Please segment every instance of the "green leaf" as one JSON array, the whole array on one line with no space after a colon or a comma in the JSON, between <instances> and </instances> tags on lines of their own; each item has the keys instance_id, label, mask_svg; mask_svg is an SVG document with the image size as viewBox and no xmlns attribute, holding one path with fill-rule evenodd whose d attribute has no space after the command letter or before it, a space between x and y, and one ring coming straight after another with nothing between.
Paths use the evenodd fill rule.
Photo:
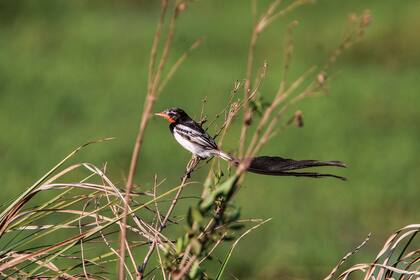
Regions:
<instances>
[{"instance_id":1,"label":"green leaf","mask_svg":"<svg viewBox=\"0 0 420 280\"><path fill-rule=\"evenodd\" d=\"M212 180L210 176L209 177L208 179L207 177L204 183L204 188L208 189L209 188L212 186Z\"/></svg>"},{"instance_id":2,"label":"green leaf","mask_svg":"<svg viewBox=\"0 0 420 280\"><path fill-rule=\"evenodd\" d=\"M234 234L227 234L223 237L223 241L230 242L230 241L234 241L236 237L235 236Z\"/></svg>"},{"instance_id":3,"label":"green leaf","mask_svg":"<svg viewBox=\"0 0 420 280\"><path fill-rule=\"evenodd\" d=\"M234 225L230 225L229 228L229 229L237 231L242 229L246 226L243 224L232 224Z\"/></svg>"},{"instance_id":4,"label":"green leaf","mask_svg":"<svg viewBox=\"0 0 420 280\"><path fill-rule=\"evenodd\" d=\"M224 175L223 171L220 169L215 173L217 174L215 174L218 179L221 179Z\"/></svg>"},{"instance_id":5,"label":"green leaf","mask_svg":"<svg viewBox=\"0 0 420 280\"><path fill-rule=\"evenodd\" d=\"M213 191L205 197L203 199L200 203L199 207L202 212L203 213L207 212L213 204L216 198Z\"/></svg>"},{"instance_id":6,"label":"green leaf","mask_svg":"<svg viewBox=\"0 0 420 280\"><path fill-rule=\"evenodd\" d=\"M194 219L193 221L192 208L191 206L188 210L187 217L187 222L190 228L191 227L193 226Z\"/></svg>"},{"instance_id":7,"label":"green leaf","mask_svg":"<svg viewBox=\"0 0 420 280\"><path fill-rule=\"evenodd\" d=\"M190 242L192 253L195 255L199 255L201 252L202 248L202 244L195 238L190 240L192 241Z\"/></svg>"},{"instance_id":8,"label":"green leaf","mask_svg":"<svg viewBox=\"0 0 420 280\"><path fill-rule=\"evenodd\" d=\"M270 106L270 103L266 101L263 100L265 99L261 96L255 100L250 101L249 105L253 111L253 112L257 113L259 117L261 117L266 108Z\"/></svg>"},{"instance_id":9,"label":"green leaf","mask_svg":"<svg viewBox=\"0 0 420 280\"><path fill-rule=\"evenodd\" d=\"M230 223L235 221L239 219L240 215L240 209L238 208L236 208L231 211L227 212L224 213L224 222L226 223Z\"/></svg>"},{"instance_id":10,"label":"green leaf","mask_svg":"<svg viewBox=\"0 0 420 280\"><path fill-rule=\"evenodd\" d=\"M176 246L176 253L179 254L182 252L183 246L183 239L184 238L180 237L177 239Z\"/></svg>"},{"instance_id":11,"label":"green leaf","mask_svg":"<svg viewBox=\"0 0 420 280\"><path fill-rule=\"evenodd\" d=\"M221 193L225 195L228 195L232 189L235 184L237 180L237 176L235 175L228 179L223 183L216 188L216 192L219 193Z\"/></svg>"},{"instance_id":12,"label":"green leaf","mask_svg":"<svg viewBox=\"0 0 420 280\"><path fill-rule=\"evenodd\" d=\"M188 233L186 233L183 238L183 243L184 247L182 248L185 248L186 244L188 244L190 242L190 238Z\"/></svg>"},{"instance_id":13,"label":"green leaf","mask_svg":"<svg viewBox=\"0 0 420 280\"><path fill-rule=\"evenodd\" d=\"M219 195L224 195L225 197L230 194L237 181L237 177L236 175L231 177L224 182L216 186L214 190L212 191L206 196L203 199L200 203L200 210L204 213L208 211L213 204L216 199Z\"/></svg>"},{"instance_id":14,"label":"green leaf","mask_svg":"<svg viewBox=\"0 0 420 280\"><path fill-rule=\"evenodd\" d=\"M190 277L188 278L194 279L198 279L199 273L200 271L199 266L199 262L197 259L192 265L188 276Z\"/></svg>"},{"instance_id":15,"label":"green leaf","mask_svg":"<svg viewBox=\"0 0 420 280\"><path fill-rule=\"evenodd\" d=\"M203 222L203 217L200 211L195 207L191 209L191 214L193 222L198 223L196 224L201 224L202 220Z\"/></svg>"}]
</instances>

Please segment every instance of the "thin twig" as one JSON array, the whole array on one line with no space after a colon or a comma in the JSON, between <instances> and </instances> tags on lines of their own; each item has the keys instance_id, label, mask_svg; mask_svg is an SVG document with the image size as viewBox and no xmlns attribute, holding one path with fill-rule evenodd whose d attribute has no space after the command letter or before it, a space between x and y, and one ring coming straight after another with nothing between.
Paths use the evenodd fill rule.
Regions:
<instances>
[{"instance_id":1,"label":"thin twig","mask_svg":"<svg viewBox=\"0 0 420 280\"><path fill-rule=\"evenodd\" d=\"M182 176L180 187L175 195L169 208L162 222L156 231L160 233L165 227L177 203L179 198L186 183L191 174L197 166L200 160L194 156L189 162L186 167L186 171L183 177ZM154 240L151 244L142 264L138 269L139 275L139 279L143 279L144 272L151 255L153 252L157 244L157 240Z\"/></svg>"}]
</instances>

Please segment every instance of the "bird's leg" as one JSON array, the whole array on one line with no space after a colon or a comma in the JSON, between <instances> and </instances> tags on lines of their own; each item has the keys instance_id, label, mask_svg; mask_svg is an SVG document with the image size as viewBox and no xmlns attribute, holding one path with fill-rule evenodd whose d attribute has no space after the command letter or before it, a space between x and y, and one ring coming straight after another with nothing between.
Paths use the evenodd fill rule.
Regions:
<instances>
[{"instance_id":1,"label":"bird's leg","mask_svg":"<svg viewBox=\"0 0 420 280\"><path fill-rule=\"evenodd\" d=\"M181 179L182 180L190 178L192 172L198 164L201 159L200 158L200 157L193 155L192 159L190 160L188 164L184 175Z\"/></svg>"}]
</instances>

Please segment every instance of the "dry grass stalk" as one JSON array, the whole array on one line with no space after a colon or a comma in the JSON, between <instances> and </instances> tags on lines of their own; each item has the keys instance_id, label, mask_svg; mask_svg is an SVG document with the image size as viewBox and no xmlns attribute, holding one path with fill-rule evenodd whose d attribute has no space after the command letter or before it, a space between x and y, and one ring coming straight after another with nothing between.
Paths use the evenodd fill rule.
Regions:
<instances>
[{"instance_id":1,"label":"dry grass stalk","mask_svg":"<svg viewBox=\"0 0 420 280\"><path fill-rule=\"evenodd\" d=\"M9 212L3 212L3 216L7 218L2 229L5 235L14 236L17 230L22 233L33 231L38 231L38 233L9 243L6 251L0 251L0 273L7 278L13 276L11 270L17 267L26 267L32 263L40 264L24 276L36 275L41 268L48 268L49 272L59 275L66 275L77 267L83 268L82 274L91 278L95 278L92 273L88 272L88 263L90 268L99 266L113 256L120 258L120 252L112 248L114 241L109 241L105 236L110 234L115 235L120 231L112 229L112 225L123 226L120 203L125 199L120 189L116 188L103 171L91 164L74 164L55 175L49 172L51 178L45 180L45 182L25 195L23 200L11 204L20 206L15 208L7 208ZM127 229L136 234L137 238L143 238L150 242L159 240L159 246L168 245L173 248L173 244L167 239L145 222L135 218L133 214L159 201L163 198L184 188L187 184L183 184L162 195L156 196L147 202L138 206L129 207L129 216L133 218L135 227L126 225ZM80 266L76 265L66 268L55 269L53 260L64 258L66 252L80 244ZM28 209L32 198L39 192L52 190L63 192L46 203ZM81 168L92 173L78 183L60 183L55 181ZM70 236L63 241L37 248L29 249L28 246L44 240L61 230ZM61 217L59 225L52 225L38 226L34 224L49 215L59 215L61 214L74 216L70 219ZM99 246L91 242L99 238L110 252L100 255L94 260L86 253ZM135 261L131 251L136 245L131 243L129 252L132 266L136 269ZM86 181L96 178L103 182L103 186ZM14 272L22 276L25 270L18 270ZM136 198L138 194L130 194L130 199ZM73 197L68 197L73 191L77 195ZM127 271L131 271L126 263L124 266ZM26 248L23 255L19 248ZM73 234L72 229L76 229L78 234ZM95 208L87 210L89 205ZM44 271L41 275L49 275ZM87 193L81 195L79 191Z\"/></svg>"},{"instance_id":2,"label":"dry grass stalk","mask_svg":"<svg viewBox=\"0 0 420 280\"><path fill-rule=\"evenodd\" d=\"M398 230L390 236L372 263L363 263L354 265L343 272L338 277L333 278L338 269L349 257L355 253L366 243L367 239L353 251L347 254L324 280L335 279L348 279L354 272L359 271L364 272L364 279L397 279L391 276L397 275L398 279L418 279L420 276L420 271L418 271L420 260L420 250L417 249L405 254L407 249L413 241L415 236L420 232L420 224L412 224ZM389 264L392 255L396 255L396 249L402 247L399 255L395 260L393 264ZM404 241L408 239L408 241L403 246Z\"/></svg>"},{"instance_id":3,"label":"dry grass stalk","mask_svg":"<svg viewBox=\"0 0 420 280\"><path fill-rule=\"evenodd\" d=\"M330 280L334 276L337 271L341 266L343 264L346 262L348 258L355 254L369 241L371 234L372 233L369 233L366 239L352 251L346 254L338 263L333 269L328 276L323 279L326 280Z\"/></svg>"},{"instance_id":4,"label":"dry grass stalk","mask_svg":"<svg viewBox=\"0 0 420 280\"><path fill-rule=\"evenodd\" d=\"M149 67L148 89L146 99L144 105L143 112L139 126L139 130L135 142L132 154L127 181L124 208L123 226L121 227L120 244L121 262L120 260L119 268L118 279L125 279L125 273L124 268L125 258L126 230L128 206L129 202L128 194L130 193L133 186L134 177L136 172L138 159L140 153L142 141L143 141L145 130L149 120L156 97L156 88L154 87L156 79L155 77L161 74L154 76L154 68L156 60L158 46L166 13L168 4L168 0L161 0L161 12L160 17L155 35L151 52L151 57ZM173 35L168 35L167 43L169 40ZM163 67L165 60L159 64L163 66L158 69ZM169 53L169 48L167 47L164 49Z\"/></svg>"},{"instance_id":5,"label":"dry grass stalk","mask_svg":"<svg viewBox=\"0 0 420 280\"><path fill-rule=\"evenodd\" d=\"M171 79L175 72L187 57L189 53L200 45L203 39L198 39L190 48L186 53L184 53L172 67L167 75L162 79L163 70L167 63L175 30L176 22L179 14L186 9L186 2L178 2L174 3L173 11L170 18L166 40L163 46L163 50L158 64L156 67L158 50L165 18L169 4L169 0L161 0L161 11L151 50L149 66L148 83L148 88L141 119L133 150L127 179L125 200L124 207L123 225L127 224L127 219L125 215L128 213L129 195L133 187L133 183L136 172L138 160L144 138L146 128L152 113L153 106L156 100L158 95L163 89L167 82ZM125 260L126 229L124 225L121 229L120 243L121 259ZM119 269L119 279L124 279L124 273L123 262L120 262Z\"/></svg>"}]
</instances>

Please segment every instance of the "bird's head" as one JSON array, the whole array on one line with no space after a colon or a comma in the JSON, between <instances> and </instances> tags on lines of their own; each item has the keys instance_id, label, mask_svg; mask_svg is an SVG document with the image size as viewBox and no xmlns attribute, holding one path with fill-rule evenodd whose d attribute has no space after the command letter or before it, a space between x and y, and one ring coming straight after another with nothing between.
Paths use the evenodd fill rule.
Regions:
<instances>
[{"instance_id":1,"label":"bird's head","mask_svg":"<svg viewBox=\"0 0 420 280\"><path fill-rule=\"evenodd\" d=\"M158 113L155 113L155 115L160 116L166 119L171 123L176 123L183 120L187 120L190 118L185 112L185 111L179 108L173 107L175 108L170 108Z\"/></svg>"}]
</instances>

